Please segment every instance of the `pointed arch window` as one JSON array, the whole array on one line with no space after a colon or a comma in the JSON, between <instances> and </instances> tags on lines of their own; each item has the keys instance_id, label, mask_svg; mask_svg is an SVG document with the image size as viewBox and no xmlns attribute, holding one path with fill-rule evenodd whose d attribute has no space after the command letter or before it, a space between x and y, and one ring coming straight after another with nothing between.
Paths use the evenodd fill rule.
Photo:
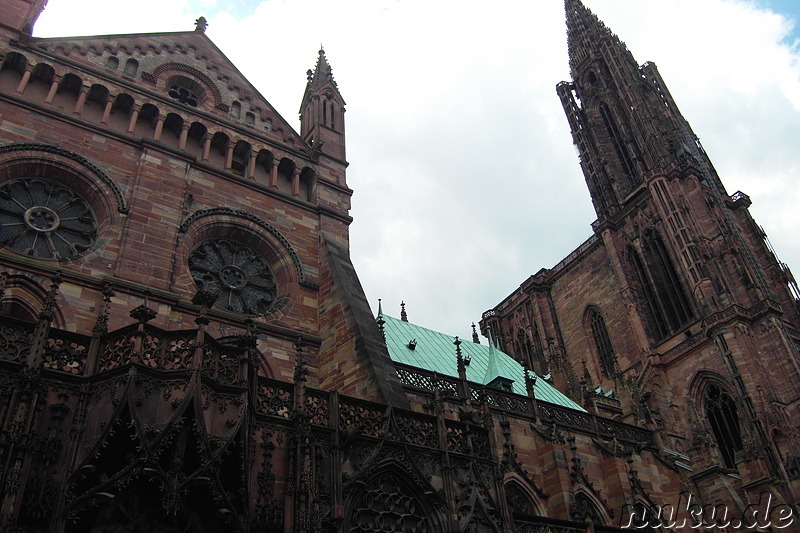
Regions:
<instances>
[{"instance_id":1,"label":"pointed arch window","mask_svg":"<svg viewBox=\"0 0 800 533\"><path fill-rule=\"evenodd\" d=\"M604 522L601 512L589 496L582 492L577 492L575 495L575 501L572 515L575 520L597 524L603 524Z\"/></svg>"},{"instance_id":2,"label":"pointed arch window","mask_svg":"<svg viewBox=\"0 0 800 533\"><path fill-rule=\"evenodd\" d=\"M599 111L608 135L626 178L628 186L632 189L641 183L641 179L636 170L633 159L627 146L622 137L621 133L611 112L605 103L601 103L599 107Z\"/></svg>"},{"instance_id":3,"label":"pointed arch window","mask_svg":"<svg viewBox=\"0 0 800 533\"><path fill-rule=\"evenodd\" d=\"M605 376L610 377L614 375L616 366L616 356L608 332L603 315L597 307L588 307L587 314L588 323L597 353L598 358L602 371Z\"/></svg>"},{"instance_id":4,"label":"pointed arch window","mask_svg":"<svg viewBox=\"0 0 800 533\"><path fill-rule=\"evenodd\" d=\"M628 250L629 260L639 289L650 334L656 341L660 341L687 324L693 317L692 309L677 272L674 267L661 237L656 232L652 231L644 238L643 257L631 246Z\"/></svg>"},{"instance_id":5,"label":"pointed arch window","mask_svg":"<svg viewBox=\"0 0 800 533\"><path fill-rule=\"evenodd\" d=\"M704 410L725 466L732 468L736 468L736 454L743 449L740 429L738 412L735 402L729 393L716 384L712 383L706 389L704 395Z\"/></svg>"},{"instance_id":6,"label":"pointed arch window","mask_svg":"<svg viewBox=\"0 0 800 533\"><path fill-rule=\"evenodd\" d=\"M506 499L514 517L526 518L533 517L538 515L535 503L522 487L516 482L508 482L505 486Z\"/></svg>"}]
</instances>

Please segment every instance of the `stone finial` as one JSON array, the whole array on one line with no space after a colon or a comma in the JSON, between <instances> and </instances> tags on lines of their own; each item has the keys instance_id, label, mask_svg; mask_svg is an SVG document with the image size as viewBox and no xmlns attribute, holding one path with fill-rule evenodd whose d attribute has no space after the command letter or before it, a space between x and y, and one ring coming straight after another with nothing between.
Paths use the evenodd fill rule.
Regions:
<instances>
[{"instance_id":1,"label":"stone finial","mask_svg":"<svg viewBox=\"0 0 800 533\"><path fill-rule=\"evenodd\" d=\"M196 26L194 31L197 32L201 33L205 33L206 30L208 26L208 22L206 18L202 16L195 20L195 22Z\"/></svg>"},{"instance_id":2,"label":"stone finial","mask_svg":"<svg viewBox=\"0 0 800 533\"><path fill-rule=\"evenodd\" d=\"M480 341L479 336L476 329L476 325L474 322L471 324L472 330L472 342L480 345Z\"/></svg>"},{"instance_id":3,"label":"stone finial","mask_svg":"<svg viewBox=\"0 0 800 533\"><path fill-rule=\"evenodd\" d=\"M457 367L460 379L466 379L466 368L470 363L470 359L463 356L460 346L462 342L457 335L453 343L456 347L456 351Z\"/></svg>"},{"instance_id":4,"label":"stone finial","mask_svg":"<svg viewBox=\"0 0 800 533\"><path fill-rule=\"evenodd\" d=\"M384 326L386 322L383 318L382 307L382 303L380 298L379 301L378 314L376 320L378 326L382 337L385 343L386 340Z\"/></svg>"},{"instance_id":5,"label":"stone finial","mask_svg":"<svg viewBox=\"0 0 800 533\"><path fill-rule=\"evenodd\" d=\"M44 300L44 304L38 316L38 319L43 322L49 324L53 317L57 305L57 296L60 285L62 283L61 272L59 269L51 279L50 289L47 294Z\"/></svg>"},{"instance_id":6,"label":"stone finial","mask_svg":"<svg viewBox=\"0 0 800 533\"><path fill-rule=\"evenodd\" d=\"M401 315L400 317L402 321L407 322L408 322L408 319L407 314L405 309L405 305L404 301L401 301Z\"/></svg>"},{"instance_id":7,"label":"stone finial","mask_svg":"<svg viewBox=\"0 0 800 533\"><path fill-rule=\"evenodd\" d=\"M305 383L309 374L305 355L304 344L302 337L298 337L295 343L296 356L296 360L293 377L295 384Z\"/></svg>"},{"instance_id":8,"label":"stone finial","mask_svg":"<svg viewBox=\"0 0 800 533\"><path fill-rule=\"evenodd\" d=\"M102 295L103 297L98 316L92 331L94 336L99 337L105 335L108 331L109 312L110 308L111 300L115 295L113 284L107 281L103 283Z\"/></svg>"}]
</instances>

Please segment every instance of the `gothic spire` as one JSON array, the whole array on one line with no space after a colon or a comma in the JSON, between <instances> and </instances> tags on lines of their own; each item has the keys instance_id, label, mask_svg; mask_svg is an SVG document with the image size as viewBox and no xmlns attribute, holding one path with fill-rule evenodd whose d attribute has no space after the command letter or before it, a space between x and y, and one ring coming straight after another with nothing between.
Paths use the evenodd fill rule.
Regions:
<instances>
[{"instance_id":1,"label":"gothic spire","mask_svg":"<svg viewBox=\"0 0 800 533\"><path fill-rule=\"evenodd\" d=\"M627 48L613 32L589 9L583 4L582 0L565 0L565 6L570 68L574 79L581 64L588 58L596 58L602 46L606 44L620 48L625 55L629 55Z\"/></svg>"},{"instance_id":2,"label":"gothic spire","mask_svg":"<svg viewBox=\"0 0 800 533\"><path fill-rule=\"evenodd\" d=\"M320 48L315 68L307 71L307 83L300 107L301 135L316 155L323 154L345 161L344 127L344 120L345 102L332 75L332 69L326 57L324 49Z\"/></svg>"},{"instance_id":3,"label":"gothic spire","mask_svg":"<svg viewBox=\"0 0 800 533\"><path fill-rule=\"evenodd\" d=\"M309 85L312 88L317 89L323 86L327 83L331 83L335 87L337 86L332 74L332 69L325 55L324 49L321 47L318 53L318 57L316 65L313 71L310 70L307 72Z\"/></svg>"}]
</instances>

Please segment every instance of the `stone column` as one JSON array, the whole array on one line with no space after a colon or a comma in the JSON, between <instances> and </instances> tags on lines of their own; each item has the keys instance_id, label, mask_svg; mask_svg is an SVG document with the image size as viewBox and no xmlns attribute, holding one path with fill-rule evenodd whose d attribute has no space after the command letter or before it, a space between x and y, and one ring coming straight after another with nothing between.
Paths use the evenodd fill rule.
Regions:
<instances>
[{"instance_id":1,"label":"stone column","mask_svg":"<svg viewBox=\"0 0 800 533\"><path fill-rule=\"evenodd\" d=\"M181 128L181 131L179 137L179 149L185 150L188 136L188 132L191 126L188 122L184 122Z\"/></svg>"},{"instance_id":2,"label":"stone column","mask_svg":"<svg viewBox=\"0 0 800 533\"><path fill-rule=\"evenodd\" d=\"M107 124L109 119L110 114L113 106L114 99L110 98L109 98L106 103L104 109L103 115L101 120L101 124Z\"/></svg>"},{"instance_id":3,"label":"stone column","mask_svg":"<svg viewBox=\"0 0 800 533\"><path fill-rule=\"evenodd\" d=\"M247 178L253 180L255 179L255 174L257 154L255 151L251 151L249 163L246 175Z\"/></svg>"},{"instance_id":4,"label":"stone column","mask_svg":"<svg viewBox=\"0 0 800 533\"><path fill-rule=\"evenodd\" d=\"M79 92L78 99L76 103L75 107L73 111L73 114L80 116L86 101L88 93L88 89L82 86Z\"/></svg>"},{"instance_id":5,"label":"stone column","mask_svg":"<svg viewBox=\"0 0 800 533\"><path fill-rule=\"evenodd\" d=\"M135 128L137 123L139 114L141 109L141 105L135 104L132 109L128 129L128 133L134 133Z\"/></svg>"},{"instance_id":6,"label":"stone column","mask_svg":"<svg viewBox=\"0 0 800 533\"><path fill-rule=\"evenodd\" d=\"M165 115L159 114L157 118L153 139L153 140L159 141L163 130L164 120L165 122Z\"/></svg>"},{"instance_id":7,"label":"stone column","mask_svg":"<svg viewBox=\"0 0 800 533\"><path fill-rule=\"evenodd\" d=\"M300 174L301 170L300 168L296 168L293 175L292 182L292 195L296 197L300 197Z\"/></svg>"},{"instance_id":8,"label":"stone column","mask_svg":"<svg viewBox=\"0 0 800 533\"><path fill-rule=\"evenodd\" d=\"M269 175L269 188L277 188L278 186L277 182L278 178L278 170L279 162L277 159L273 159L271 165Z\"/></svg>"},{"instance_id":9,"label":"stone column","mask_svg":"<svg viewBox=\"0 0 800 533\"><path fill-rule=\"evenodd\" d=\"M232 160L234 148L234 144L233 141L229 140L226 152L224 167L225 170L230 170L232 166Z\"/></svg>"},{"instance_id":10,"label":"stone column","mask_svg":"<svg viewBox=\"0 0 800 533\"><path fill-rule=\"evenodd\" d=\"M59 87L59 81L55 78L52 83L49 91L44 103L48 105L52 105L52 103L57 92Z\"/></svg>"},{"instance_id":11,"label":"stone column","mask_svg":"<svg viewBox=\"0 0 800 533\"><path fill-rule=\"evenodd\" d=\"M26 69L17 87L15 92L22 95L30 79L31 75L31 70Z\"/></svg>"},{"instance_id":12,"label":"stone column","mask_svg":"<svg viewBox=\"0 0 800 533\"><path fill-rule=\"evenodd\" d=\"M202 153L202 161L208 161L209 157L212 139L212 134L207 133L204 139Z\"/></svg>"}]
</instances>

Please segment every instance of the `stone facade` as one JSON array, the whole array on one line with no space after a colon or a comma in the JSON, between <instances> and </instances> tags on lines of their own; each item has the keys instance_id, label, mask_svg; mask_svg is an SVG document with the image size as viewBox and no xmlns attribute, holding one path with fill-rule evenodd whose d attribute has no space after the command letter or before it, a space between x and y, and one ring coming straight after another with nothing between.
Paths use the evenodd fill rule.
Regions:
<instances>
[{"instance_id":1,"label":"stone facade","mask_svg":"<svg viewBox=\"0 0 800 533\"><path fill-rule=\"evenodd\" d=\"M526 396L393 363L349 258L350 191L346 182L344 102L321 50L302 97L300 133L293 130L204 34L204 19L190 32L55 39L32 38L31 29L45 0L9 0L0 13L0 293L0 531L448 531L611 531L628 522L633 506L654 510L677 504L682 491L701 494L704 502L749 502L758 489L773 487L795 440L788 421L795 411L791 384L779 379L796 371L791 340L794 303L775 289L787 271L774 264L746 210L746 196L725 197L700 148L671 165L649 163L640 188L612 209L598 211L597 234L559 267L536 276L485 318L510 352L592 408L587 413L536 399L530 374ZM656 345L624 262L628 240L678 216L698 234L709 235L702 253L728 254L713 275L685 288L692 319ZM697 400L712 392L721 409L734 405L744 420L734 468L721 468L701 403L687 414L685 386ZM586 337L586 306L598 308L614 350L601 363ZM590 17L579 2L567 1L571 32L577 16ZM597 185L592 176L589 189L614 198L616 185ZM658 183L671 192L672 205L655 201ZM587 392L591 383L614 389L618 396ZM788 482L779 495L786 502L793 486ZM683 124L671 100L669 116ZM674 234L662 234L669 251Z\"/></svg>"},{"instance_id":2,"label":"stone facade","mask_svg":"<svg viewBox=\"0 0 800 533\"><path fill-rule=\"evenodd\" d=\"M572 82L562 82L558 88L597 214L593 236L553 268L540 270L496 307L484 313L482 328L491 328L504 350L542 373L552 371L561 388L596 412L608 412L594 390L614 390L622 407L616 418L652 429L660 445L690 457L692 470L682 470L683 485L703 503L741 509L770 493L775 500L795 505L800 488L796 464L800 445L793 420L798 410L798 341L800 334L797 287L787 265L777 262L762 231L749 214L750 197L740 192L729 195L691 128L681 114L652 62L639 67L623 43L579 2L566 1ZM607 339L596 333L604 327Z\"/></svg>"}]
</instances>

